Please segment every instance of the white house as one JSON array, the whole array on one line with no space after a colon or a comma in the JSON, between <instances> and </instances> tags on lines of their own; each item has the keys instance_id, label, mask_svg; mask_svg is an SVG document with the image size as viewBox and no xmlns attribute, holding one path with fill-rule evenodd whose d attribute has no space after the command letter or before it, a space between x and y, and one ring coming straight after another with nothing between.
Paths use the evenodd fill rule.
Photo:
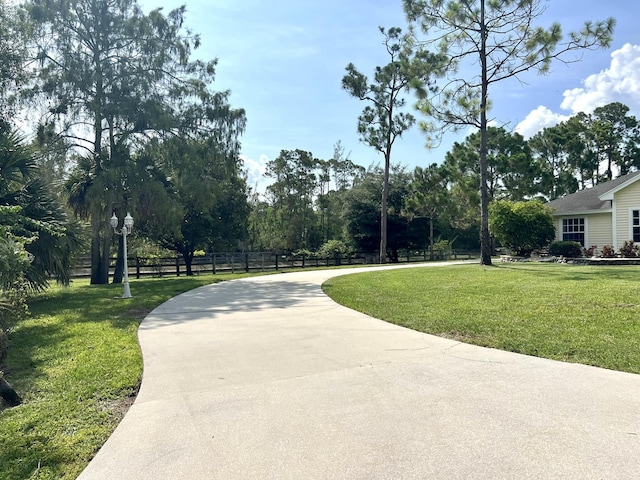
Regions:
<instances>
[{"instance_id":1,"label":"white house","mask_svg":"<svg viewBox=\"0 0 640 480\"><path fill-rule=\"evenodd\" d=\"M640 171L638 171L552 201L546 204L554 209L554 216L557 240L576 241L585 247L597 246L598 251L606 245L611 246L618 250L625 241L631 240L640 244Z\"/></svg>"}]
</instances>

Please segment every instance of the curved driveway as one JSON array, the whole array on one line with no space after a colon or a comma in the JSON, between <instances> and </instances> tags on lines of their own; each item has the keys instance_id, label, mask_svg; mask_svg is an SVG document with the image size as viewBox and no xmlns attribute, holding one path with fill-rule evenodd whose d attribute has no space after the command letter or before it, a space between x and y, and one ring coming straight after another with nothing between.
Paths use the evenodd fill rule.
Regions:
<instances>
[{"instance_id":1,"label":"curved driveway","mask_svg":"<svg viewBox=\"0 0 640 480\"><path fill-rule=\"evenodd\" d=\"M353 271L325 270L256 277L202 287L171 299L153 311L140 326L139 337L144 359L144 377L139 395L120 425L79 479L175 480L236 479L628 479L640 476L640 376L472 346L394 326L339 306L322 293L320 285L328 278Z\"/></svg>"}]
</instances>

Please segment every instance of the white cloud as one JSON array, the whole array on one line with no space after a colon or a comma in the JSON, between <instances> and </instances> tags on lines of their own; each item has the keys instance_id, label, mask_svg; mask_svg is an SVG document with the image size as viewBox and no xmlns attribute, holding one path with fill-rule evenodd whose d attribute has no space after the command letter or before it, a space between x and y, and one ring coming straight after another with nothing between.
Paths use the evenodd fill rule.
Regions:
<instances>
[{"instance_id":1,"label":"white cloud","mask_svg":"<svg viewBox=\"0 0 640 480\"><path fill-rule=\"evenodd\" d=\"M247 174L249 186L260 193L264 192L269 179L265 178L266 164L269 160L268 156L262 154L257 161L244 155L240 155L240 158L243 162L245 170Z\"/></svg>"},{"instance_id":2,"label":"white cloud","mask_svg":"<svg viewBox=\"0 0 640 480\"><path fill-rule=\"evenodd\" d=\"M596 108L614 102L620 102L628 106L631 114L640 115L640 45L627 44L611 53L612 60L609 67L596 74L592 74L582 82L582 87L566 90L563 94L564 99L559 107L574 114L579 112L590 113ZM556 113L547 107L541 105L529 113L525 119L517 125L515 130L526 138L529 138L545 127L550 127L568 119L569 116Z\"/></svg>"},{"instance_id":3,"label":"white cloud","mask_svg":"<svg viewBox=\"0 0 640 480\"><path fill-rule=\"evenodd\" d=\"M567 116L555 113L548 108L541 105L529 113L523 121L522 121L516 126L515 131L521 134L526 140L545 128L551 127L570 118Z\"/></svg>"},{"instance_id":4,"label":"white cloud","mask_svg":"<svg viewBox=\"0 0 640 480\"><path fill-rule=\"evenodd\" d=\"M610 67L596 74L590 75L583 83L583 87L567 90L563 93L564 99L561 104L561 108L575 113L580 112L590 113L596 108L614 102L620 102L629 106L632 112L640 110L640 45L632 45L627 43L621 48L613 52Z\"/></svg>"}]
</instances>

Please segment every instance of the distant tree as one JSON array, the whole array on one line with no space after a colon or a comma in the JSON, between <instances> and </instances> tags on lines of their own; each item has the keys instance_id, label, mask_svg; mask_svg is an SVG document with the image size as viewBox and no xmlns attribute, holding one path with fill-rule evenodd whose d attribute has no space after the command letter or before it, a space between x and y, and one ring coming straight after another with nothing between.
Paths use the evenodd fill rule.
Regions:
<instances>
[{"instance_id":1,"label":"distant tree","mask_svg":"<svg viewBox=\"0 0 640 480\"><path fill-rule=\"evenodd\" d=\"M278 225L278 229L283 237L284 249L291 251L318 247L321 242L313 207L314 197L319 190L320 183L316 172L321 165L320 161L314 157L312 153L298 149L296 150L282 150L276 159L269 161L266 166L266 176L275 180L267 189Z\"/></svg>"},{"instance_id":2,"label":"distant tree","mask_svg":"<svg viewBox=\"0 0 640 480\"><path fill-rule=\"evenodd\" d=\"M514 200L522 200L538 193L541 174L537 164L532 161L531 153L527 143L520 134L509 132L503 128L489 126L487 130L487 194L490 201L503 198ZM459 170L467 172L475 177L476 188L480 185L480 133L476 132L468 136L463 143L456 142L451 150L446 155L446 160L451 164L455 164Z\"/></svg>"},{"instance_id":3,"label":"distant tree","mask_svg":"<svg viewBox=\"0 0 640 480\"><path fill-rule=\"evenodd\" d=\"M344 221L349 243L354 246L355 250L368 253L376 253L380 242L380 188L383 181L384 171L379 168L370 168L360 181L350 189L344 199L345 204ZM404 208L404 200L409 194L410 175L400 167L393 167L389 179L388 242L389 255L392 261L398 261L399 250L408 246L408 238L407 219L401 214Z\"/></svg>"},{"instance_id":4,"label":"distant tree","mask_svg":"<svg viewBox=\"0 0 640 480\"><path fill-rule=\"evenodd\" d=\"M319 161L319 170L318 174L319 186L319 191L316 201L316 210L319 216L321 238L323 242L331 240L345 240L344 226L342 220L344 208L344 196L366 169L352 162L341 143L337 142L334 146L333 158L325 161Z\"/></svg>"},{"instance_id":5,"label":"distant tree","mask_svg":"<svg viewBox=\"0 0 640 480\"><path fill-rule=\"evenodd\" d=\"M628 173L633 169L640 167L640 125L634 116L628 115L629 109L626 105L616 102L595 109L591 114L580 112L563 122L539 132L527 142L542 173L542 184L540 190L547 198L553 199Z\"/></svg>"},{"instance_id":6,"label":"distant tree","mask_svg":"<svg viewBox=\"0 0 640 480\"><path fill-rule=\"evenodd\" d=\"M158 167L166 178L168 198L159 197L166 210L156 217L155 222L150 219L145 220L147 232L155 232L152 238L158 239L162 247L176 252L183 256L187 275L193 275L192 262L197 250L234 250L241 247L247 238L249 213L248 190L245 177L241 173L241 163L237 151L228 151L226 142L220 145L215 138L208 137L195 140L174 138L145 151L145 156L156 158ZM150 213L159 213L157 206L151 208ZM137 194L143 194L150 190L144 189ZM139 196L136 204L143 204Z\"/></svg>"},{"instance_id":7,"label":"distant tree","mask_svg":"<svg viewBox=\"0 0 640 480\"><path fill-rule=\"evenodd\" d=\"M426 48L436 45L440 52L449 59L447 70L450 74L445 87L434 96L424 96L419 108L428 115L433 117L446 128L459 128L471 125L480 130L481 264L491 265L491 245L488 221L488 150L487 141L489 98L489 87L499 82L518 77L529 70L548 74L553 60L574 61L578 59L567 59L566 54L609 45L615 21L611 18L605 22L587 23L581 33L570 33L568 41L563 42L560 24L555 23L547 30L534 26L534 21L540 17L546 9L541 0L402 0L409 21L422 30L428 39L420 43ZM476 76L454 77L459 67L465 61L478 72Z\"/></svg>"},{"instance_id":8,"label":"distant tree","mask_svg":"<svg viewBox=\"0 0 640 480\"><path fill-rule=\"evenodd\" d=\"M380 217L380 263L387 262L387 232L388 224L387 217L390 169L392 148L396 140L415 123L415 118L410 114L402 111L406 101L401 97L402 92L408 90L411 85L422 89L427 87L440 59L423 51L418 56L412 50L410 37L402 34L401 28L386 29L379 27L385 39L383 43L391 60L384 67L376 67L374 78L372 82L351 63L346 67L347 73L342 80L342 86L349 94L368 103L358 120L358 129L362 141L384 155L384 171Z\"/></svg>"},{"instance_id":9,"label":"distant tree","mask_svg":"<svg viewBox=\"0 0 640 480\"><path fill-rule=\"evenodd\" d=\"M628 115L629 107L619 102L614 102L595 109L592 114L591 135L598 153L598 163L604 163L604 181L612 180L618 173L622 175L628 173L632 167L637 166L640 160L633 152L638 152L638 122L635 116ZM614 167L617 167L618 172L614 173Z\"/></svg>"},{"instance_id":10,"label":"distant tree","mask_svg":"<svg viewBox=\"0 0 640 480\"><path fill-rule=\"evenodd\" d=\"M490 226L492 234L505 246L509 248L516 256L527 256L534 250L548 246L555 239L555 229L553 219L552 210L540 200L535 200L514 202L506 200L499 200L490 204Z\"/></svg>"},{"instance_id":11,"label":"distant tree","mask_svg":"<svg viewBox=\"0 0 640 480\"><path fill-rule=\"evenodd\" d=\"M451 199L448 188L449 180L443 167L436 164L433 164L426 168L417 167L414 171L411 183L410 193L405 202L404 214L411 221L417 218L427 218L429 222L429 241L430 259L434 260L434 224L441 215L445 215L450 203Z\"/></svg>"},{"instance_id":12,"label":"distant tree","mask_svg":"<svg viewBox=\"0 0 640 480\"><path fill-rule=\"evenodd\" d=\"M528 142L535 162L538 166L541 176L540 193L550 200L555 199L567 194L573 193L578 190L579 185L574 173L577 165L576 158L581 155L585 148L584 144L577 132L571 133L571 127L564 123L555 126L546 128L534 135Z\"/></svg>"}]
</instances>

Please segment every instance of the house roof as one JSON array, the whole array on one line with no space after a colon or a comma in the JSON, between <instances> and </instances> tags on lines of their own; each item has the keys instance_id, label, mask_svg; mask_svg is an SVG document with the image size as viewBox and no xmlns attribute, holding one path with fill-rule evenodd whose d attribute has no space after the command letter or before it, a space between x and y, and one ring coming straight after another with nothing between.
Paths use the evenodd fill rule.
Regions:
<instances>
[{"instance_id":1,"label":"house roof","mask_svg":"<svg viewBox=\"0 0 640 480\"><path fill-rule=\"evenodd\" d=\"M611 203L614 193L640 179L640 170L630 174L622 176L614 180L599 184L593 187L576 192L557 199L547 203L547 205L553 208L556 215L575 212L582 212L607 211L611 209Z\"/></svg>"}]
</instances>

